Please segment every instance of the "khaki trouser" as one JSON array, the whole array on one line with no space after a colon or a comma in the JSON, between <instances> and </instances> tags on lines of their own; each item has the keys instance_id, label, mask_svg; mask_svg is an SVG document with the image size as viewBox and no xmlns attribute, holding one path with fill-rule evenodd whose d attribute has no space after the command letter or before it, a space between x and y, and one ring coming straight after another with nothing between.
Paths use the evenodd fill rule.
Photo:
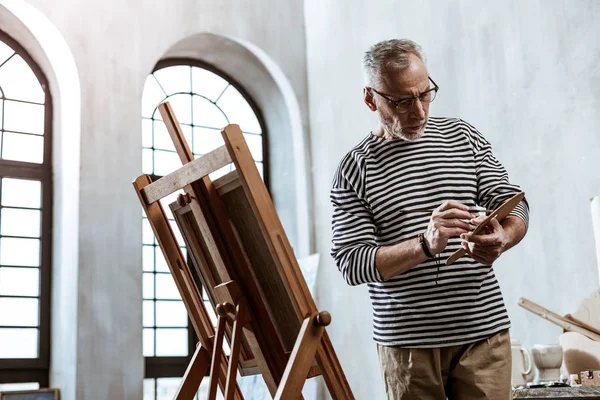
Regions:
<instances>
[{"instance_id":1,"label":"khaki trouser","mask_svg":"<svg viewBox=\"0 0 600 400\"><path fill-rule=\"evenodd\" d=\"M391 347L378 345L378 352L380 363L386 386L388 400L441 400L447 398L451 400L506 400L511 398L511 349L509 332L505 330L487 339L469 344L437 348L409 348Z\"/></svg>"}]
</instances>

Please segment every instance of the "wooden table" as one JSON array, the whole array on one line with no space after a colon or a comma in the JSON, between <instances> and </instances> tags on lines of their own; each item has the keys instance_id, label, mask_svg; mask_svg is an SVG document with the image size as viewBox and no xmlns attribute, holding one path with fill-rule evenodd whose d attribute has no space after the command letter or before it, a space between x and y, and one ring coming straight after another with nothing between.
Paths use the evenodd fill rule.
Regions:
<instances>
[{"instance_id":1,"label":"wooden table","mask_svg":"<svg viewBox=\"0 0 600 400\"><path fill-rule=\"evenodd\" d=\"M513 390L513 399L527 399L531 400L544 399L558 399L562 400L573 399L600 400L600 387L558 387L554 388L543 388L521 389L517 389Z\"/></svg>"}]
</instances>

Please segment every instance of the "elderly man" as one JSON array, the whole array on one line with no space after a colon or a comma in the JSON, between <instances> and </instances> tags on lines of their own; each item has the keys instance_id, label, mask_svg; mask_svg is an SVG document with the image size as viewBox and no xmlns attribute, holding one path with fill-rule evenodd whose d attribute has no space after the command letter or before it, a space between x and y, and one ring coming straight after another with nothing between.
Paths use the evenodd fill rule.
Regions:
<instances>
[{"instance_id":1,"label":"elderly man","mask_svg":"<svg viewBox=\"0 0 600 400\"><path fill-rule=\"evenodd\" d=\"M428 74L420 47L410 40L389 40L375 44L364 55L364 67L367 85L364 89L364 101L368 108L378 114L379 124L342 159L334 178L331 193L333 208L333 258L349 285L367 284L373 307L373 332L389 399L506 399L510 397L511 355L509 332L510 323L492 264L503 253L518 243L526 234L529 212L528 202L523 201L500 223L496 221L481 235L472 235L473 227L482 222L485 216L476 217L471 211L478 205L491 210L522 190L509 181L507 172L494 155L488 141L471 125L461 119L429 116L429 107L440 88ZM442 262L461 246L469 253L448 267Z\"/></svg>"}]
</instances>

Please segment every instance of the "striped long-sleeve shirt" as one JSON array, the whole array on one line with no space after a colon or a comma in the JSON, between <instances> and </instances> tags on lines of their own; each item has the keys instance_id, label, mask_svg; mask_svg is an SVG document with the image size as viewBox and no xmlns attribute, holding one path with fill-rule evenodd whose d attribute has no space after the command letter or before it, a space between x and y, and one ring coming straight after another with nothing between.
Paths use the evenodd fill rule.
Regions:
<instances>
[{"instance_id":1,"label":"striped long-sleeve shirt","mask_svg":"<svg viewBox=\"0 0 600 400\"><path fill-rule=\"evenodd\" d=\"M471 207L478 206L493 210L522 189L510 182L505 169L493 154L490 144L474 127L459 119L430 117L422 137L415 141L387 140L370 134L343 158L336 172L331 190L333 243L332 255L345 280L351 285L368 284L373 310L373 335L376 342L383 345L409 347L441 347L467 343L486 338L511 326L497 280L492 268L466 256L451 265L445 265L444 260L460 247L460 238L451 238L439 261L430 259L391 279L385 281L375 266L375 255L379 247L411 239L426 230L431 215L420 213L404 213L398 210L415 209L434 209L447 200L456 200ZM523 201L512 211L528 225L529 209L527 202Z\"/></svg>"}]
</instances>

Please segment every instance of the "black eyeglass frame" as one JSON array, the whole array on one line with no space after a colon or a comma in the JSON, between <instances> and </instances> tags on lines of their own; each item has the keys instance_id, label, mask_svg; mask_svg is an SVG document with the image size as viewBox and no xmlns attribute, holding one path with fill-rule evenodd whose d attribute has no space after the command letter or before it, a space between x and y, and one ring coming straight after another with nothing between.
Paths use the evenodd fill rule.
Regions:
<instances>
[{"instance_id":1,"label":"black eyeglass frame","mask_svg":"<svg viewBox=\"0 0 600 400\"><path fill-rule=\"evenodd\" d=\"M433 91L437 94L439 87L432 78L428 76L429 81L435 86L427 90L419 94L420 95L402 97L402 98L395 100L389 97L389 95L381 93L372 87L366 87L367 89L372 91L389 101L394 107L396 109L403 113L408 112L414 105L417 98L423 103L431 103L432 100L428 102L424 102L421 98L424 95ZM406 104L407 106L406 110L399 109L400 103L407 100L411 100L410 104Z\"/></svg>"}]
</instances>

